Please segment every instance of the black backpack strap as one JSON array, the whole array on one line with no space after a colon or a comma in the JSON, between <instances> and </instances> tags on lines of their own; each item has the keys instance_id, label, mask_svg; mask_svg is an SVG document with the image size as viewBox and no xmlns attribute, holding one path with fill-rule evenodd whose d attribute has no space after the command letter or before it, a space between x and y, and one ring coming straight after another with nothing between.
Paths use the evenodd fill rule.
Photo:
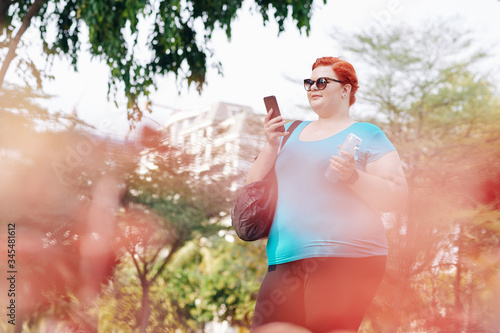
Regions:
<instances>
[{"instance_id":1,"label":"black backpack strap","mask_svg":"<svg viewBox=\"0 0 500 333\"><path fill-rule=\"evenodd\" d=\"M288 133L289 134L284 137L283 138L280 149L282 149L285 144L292 133L302 121L298 120L295 120L292 124L287 131Z\"/></svg>"}]
</instances>

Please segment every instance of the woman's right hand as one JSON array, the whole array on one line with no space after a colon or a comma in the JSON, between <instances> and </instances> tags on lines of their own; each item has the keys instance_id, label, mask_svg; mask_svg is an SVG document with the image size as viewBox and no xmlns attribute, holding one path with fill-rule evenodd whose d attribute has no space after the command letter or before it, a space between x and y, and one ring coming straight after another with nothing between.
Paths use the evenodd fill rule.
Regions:
<instances>
[{"instance_id":1,"label":"woman's right hand","mask_svg":"<svg viewBox=\"0 0 500 333\"><path fill-rule=\"evenodd\" d=\"M270 109L265 118L264 130L267 140L270 145L274 147L278 147L281 141L281 137L283 137L289 133L287 132L283 132L277 131L278 128L285 125L287 123L282 119L282 115L275 118L271 119L272 111L274 110Z\"/></svg>"},{"instance_id":2,"label":"woman's right hand","mask_svg":"<svg viewBox=\"0 0 500 333\"><path fill-rule=\"evenodd\" d=\"M287 132L281 132L276 130L281 126L286 125L281 116L271 119L272 109L271 109L265 118L264 130L267 141L256 160L252 165L247 176L246 185L263 179L274 166L277 157L279 152L279 147L281 142L281 138L289 133Z\"/></svg>"}]
</instances>

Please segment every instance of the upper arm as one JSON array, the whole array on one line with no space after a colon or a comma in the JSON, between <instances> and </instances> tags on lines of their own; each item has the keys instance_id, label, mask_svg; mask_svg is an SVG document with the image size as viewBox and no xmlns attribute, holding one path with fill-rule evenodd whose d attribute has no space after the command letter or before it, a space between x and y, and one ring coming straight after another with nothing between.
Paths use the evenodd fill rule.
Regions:
<instances>
[{"instance_id":1,"label":"upper arm","mask_svg":"<svg viewBox=\"0 0 500 333\"><path fill-rule=\"evenodd\" d=\"M365 171L366 173L388 180L397 185L400 185L406 187L406 181L400 158L397 151L392 151L385 154L385 155L374 161L366 164Z\"/></svg>"}]
</instances>

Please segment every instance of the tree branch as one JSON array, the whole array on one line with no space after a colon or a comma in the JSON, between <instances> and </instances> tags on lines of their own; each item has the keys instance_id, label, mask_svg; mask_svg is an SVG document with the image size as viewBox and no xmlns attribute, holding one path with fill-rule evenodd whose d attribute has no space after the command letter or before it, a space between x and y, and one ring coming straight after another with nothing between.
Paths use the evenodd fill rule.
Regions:
<instances>
[{"instance_id":1,"label":"tree branch","mask_svg":"<svg viewBox=\"0 0 500 333\"><path fill-rule=\"evenodd\" d=\"M26 31L30 24L32 19L39 11L42 6L47 0L36 0L31 6L23 20L20 28L13 39L12 38L9 44L9 50L4 61L0 70L0 89L1 89L8 69L12 61L16 56L16 50L22 36Z\"/></svg>"},{"instance_id":2,"label":"tree branch","mask_svg":"<svg viewBox=\"0 0 500 333\"><path fill-rule=\"evenodd\" d=\"M157 248L157 249L152 258L149 262L152 263L154 263L162 250L168 245L169 241L170 240L165 240L161 246Z\"/></svg>"},{"instance_id":3,"label":"tree branch","mask_svg":"<svg viewBox=\"0 0 500 333\"><path fill-rule=\"evenodd\" d=\"M168 255L163 261L157 272L154 276L150 281L151 284L158 278L173 255L179 248L182 243L182 241L181 239L177 239L172 246L172 247Z\"/></svg>"},{"instance_id":4,"label":"tree branch","mask_svg":"<svg viewBox=\"0 0 500 333\"><path fill-rule=\"evenodd\" d=\"M142 271L135 257L135 255L129 252L130 253L134 264L137 270L139 278L142 282L143 278L145 278L147 273L146 274L146 269L144 266L144 271Z\"/></svg>"}]
</instances>

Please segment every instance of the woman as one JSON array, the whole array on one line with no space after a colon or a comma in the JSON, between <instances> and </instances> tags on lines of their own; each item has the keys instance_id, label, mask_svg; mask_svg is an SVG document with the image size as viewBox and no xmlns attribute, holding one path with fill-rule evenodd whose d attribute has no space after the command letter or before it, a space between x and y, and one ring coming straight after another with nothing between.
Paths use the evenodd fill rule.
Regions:
<instances>
[{"instance_id":1,"label":"woman","mask_svg":"<svg viewBox=\"0 0 500 333\"><path fill-rule=\"evenodd\" d=\"M383 225L380 218L380 211L393 211L401 208L405 201L407 191L406 182L399 157L394 147L380 129L373 124L356 122L350 118L349 109L354 102L358 84L355 71L351 64L338 58L326 57L317 59L313 65L310 79L303 80L310 105L319 118L314 121L304 121L294 130L283 149L279 151L280 140L287 134L274 130L285 124L281 117L270 119L271 112L266 116L264 129L267 141L248 174L247 183L261 180L275 165L279 194L275 216L267 243L268 271L259 290L252 328L273 322L284 322L303 327L315 332L357 331L366 309L371 302L384 275L387 253L387 242ZM333 156L350 132L363 140L354 156L342 151L343 157ZM324 174L329 169L338 175L337 180L329 181Z\"/></svg>"}]
</instances>

